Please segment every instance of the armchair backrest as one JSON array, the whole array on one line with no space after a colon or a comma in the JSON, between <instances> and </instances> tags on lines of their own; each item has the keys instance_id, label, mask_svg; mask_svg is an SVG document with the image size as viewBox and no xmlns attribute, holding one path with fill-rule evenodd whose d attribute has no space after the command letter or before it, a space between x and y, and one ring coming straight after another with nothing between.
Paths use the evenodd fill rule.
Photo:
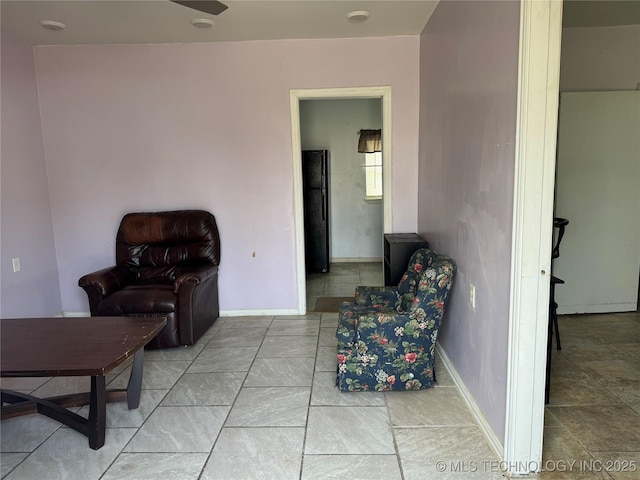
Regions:
<instances>
[{"instance_id":1,"label":"armchair backrest","mask_svg":"<svg viewBox=\"0 0 640 480\"><path fill-rule=\"evenodd\" d=\"M208 264L218 266L220 259L220 246L219 235L215 219L211 213L201 210L182 210L176 211L141 213L129 213L123 217L116 238L116 263L136 271L139 281L173 281L180 275L197 266Z\"/></svg>"},{"instance_id":2,"label":"armchair backrest","mask_svg":"<svg viewBox=\"0 0 640 480\"><path fill-rule=\"evenodd\" d=\"M420 309L424 310L427 316L431 318L436 314L439 319L442 315L442 308L453 282L453 278L456 268L455 264L450 258L427 249L418 249L412 256L409 262L408 267L398 286L398 292L402 299L399 309L404 313L413 313Z\"/></svg>"}]
</instances>

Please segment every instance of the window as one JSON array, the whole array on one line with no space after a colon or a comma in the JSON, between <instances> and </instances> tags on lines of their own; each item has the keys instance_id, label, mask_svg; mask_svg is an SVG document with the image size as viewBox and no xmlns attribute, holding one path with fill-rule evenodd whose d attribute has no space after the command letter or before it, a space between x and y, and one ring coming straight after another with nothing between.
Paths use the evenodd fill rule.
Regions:
<instances>
[{"instance_id":1,"label":"window","mask_svg":"<svg viewBox=\"0 0 640 480\"><path fill-rule=\"evenodd\" d=\"M383 195L382 176L382 133L380 129L377 130L363 129L359 131L358 152L365 154L365 162L364 166L365 174L365 200L381 200Z\"/></svg>"},{"instance_id":2,"label":"window","mask_svg":"<svg viewBox=\"0 0 640 480\"><path fill-rule=\"evenodd\" d=\"M365 199L370 200L381 199L383 194L382 179L382 152L374 152L372 153L365 153L365 163L364 167L365 171Z\"/></svg>"}]
</instances>

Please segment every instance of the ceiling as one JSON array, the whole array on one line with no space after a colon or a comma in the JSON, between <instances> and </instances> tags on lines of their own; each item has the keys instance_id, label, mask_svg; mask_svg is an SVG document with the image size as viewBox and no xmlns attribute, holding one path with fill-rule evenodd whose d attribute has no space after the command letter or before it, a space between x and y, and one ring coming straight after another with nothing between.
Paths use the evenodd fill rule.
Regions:
<instances>
[{"instance_id":1,"label":"ceiling","mask_svg":"<svg viewBox=\"0 0 640 480\"><path fill-rule=\"evenodd\" d=\"M99 44L122 43L173 43L312 38L338 38L420 34L423 28L438 2L434 0L385 1L375 0L326 0L278 1L222 0L229 8L216 17L164 0L92 0L60 1L0 0L2 29L27 42L34 44ZM345 18L348 12L365 9L371 13L369 19L362 23L351 23ZM64 31L48 31L38 24L42 20L54 20L68 25ZM215 23L210 29L196 28L189 22L199 18L213 19Z\"/></svg>"},{"instance_id":2,"label":"ceiling","mask_svg":"<svg viewBox=\"0 0 640 480\"><path fill-rule=\"evenodd\" d=\"M172 43L283 39L364 37L420 34L437 5L438 0L260 0L222 0L229 8L218 16L202 13L166 0L70 0L64 1L0 0L2 30L33 45L77 44ZM593 1L571 0L565 2L563 24L568 27L640 24L640 0L609 0ZM352 23L346 20L346 14L355 10L365 10L371 13L369 19L362 23ZM46 30L39 25L40 20L52 20L66 24L66 29L61 31ZM214 21L214 27L204 29L191 26L191 19L206 18Z\"/></svg>"},{"instance_id":3,"label":"ceiling","mask_svg":"<svg viewBox=\"0 0 640 480\"><path fill-rule=\"evenodd\" d=\"M640 24L640 0L570 0L564 2L563 9L563 27L592 27L603 26L636 25Z\"/></svg>"}]
</instances>

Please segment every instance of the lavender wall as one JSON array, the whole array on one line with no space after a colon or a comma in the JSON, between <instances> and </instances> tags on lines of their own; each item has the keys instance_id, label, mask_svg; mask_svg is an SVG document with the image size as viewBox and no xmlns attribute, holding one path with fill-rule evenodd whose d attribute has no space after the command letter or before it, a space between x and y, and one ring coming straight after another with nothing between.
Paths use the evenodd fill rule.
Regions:
<instances>
[{"instance_id":1,"label":"lavender wall","mask_svg":"<svg viewBox=\"0 0 640 480\"><path fill-rule=\"evenodd\" d=\"M63 309L67 311L88 311L87 299L76 283L80 275L113 264L115 233L121 216L127 211L190 208L205 208L215 213L221 234L222 256L220 275L221 310L294 310L297 300L294 247L292 158L289 89L389 85L393 88L393 174L394 194L393 229L414 231L416 226L419 84L419 36L368 39L300 40L172 45L43 46L35 49L42 118Z\"/></svg>"},{"instance_id":2,"label":"lavender wall","mask_svg":"<svg viewBox=\"0 0 640 480\"><path fill-rule=\"evenodd\" d=\"M562 30L562 46L560 80L560 91L596 91L619 90L636 90L640 79L640 25L627 25L629 26L566 28Z\"/></svg>"},{"instance_id":3,"label":"lavender wall","mask_svg":"<svg viewBox=\"0 0 640 480\"><path fill-rule=\"evenodd\" d=\"M1 46L1 115L2 119L1 138L1 244L1 270L0 317L52 316L62 312L46 172L32 47L2 33ZM13 274L12 261L14 257L20 258L21 270Z\"/></svg>"},{"instance_id":4,"label":"lavender wall","mask_svg":"<svg viewBox=\"0 0 640 480\"><path fill-rule=\"evenodd\" d=\"M519 2L440 2L421 36L420 67L420 130L418 232L429 240L433 248L452 257L458 264L458 274L439 340L463 381L499 438L504 439L508 358L507 351L510 290L510 267L518 58ZM476 309L472 309L469 303L470 283L476 286Z\"/></svg>"}]
</instances>

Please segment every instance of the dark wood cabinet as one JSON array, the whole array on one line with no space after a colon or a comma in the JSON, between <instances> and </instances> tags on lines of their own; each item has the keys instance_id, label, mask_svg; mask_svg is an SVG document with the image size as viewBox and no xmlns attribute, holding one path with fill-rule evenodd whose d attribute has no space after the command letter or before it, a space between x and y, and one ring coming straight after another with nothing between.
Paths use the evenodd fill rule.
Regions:
<instances>
[{"instance_id":1,"label":"dark wood cabinet","mask_svg":"<svg viewBox=\"0 0 640 480\"><path fill-rule=\"evenodd\" d=\"M428 248L428 242L418 234L414 233L395 233L393 234L384 234L384 286L397 286L407 267L412 254L417 250L421 248Z\"/></svg>"}]
</instances>

